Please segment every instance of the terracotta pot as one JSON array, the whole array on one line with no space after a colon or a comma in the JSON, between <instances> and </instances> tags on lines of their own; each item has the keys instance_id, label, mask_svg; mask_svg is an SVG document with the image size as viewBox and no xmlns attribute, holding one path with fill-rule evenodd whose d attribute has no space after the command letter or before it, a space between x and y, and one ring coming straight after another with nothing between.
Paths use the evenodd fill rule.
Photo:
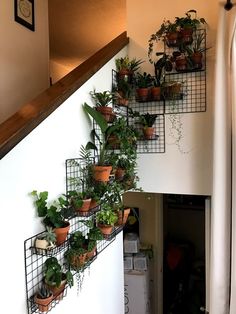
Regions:
<instances>
[{"instance_id":1,"label":"terracotta pot","mask_svg":"<svg viewBox=\"0 0 236 314\"><path fill-rule=\"evenodd\" d=\"M187 69L187 59L184 57L177 57L175 63L176 67L176 71L186 71Z\"/></svg>"},{"instance_id":2,"label":"terracotta pot","mask_svg":"<svg viewBox=\"0 0 236 314\"><path fill-rule=\"evenodd\" d=\"M92 199L91 198L90 207L88 208L92 209L98 206L98 202L96 200Z\"/></svg>"},{"instance_id":3,"label":"terracotta pot","mask_svg":"<svg viewBox=\"0 0 236 314\"><path fill-rule=\"evenodd\" d=\"M40 312L45 312L49 311L51 307L51 303L53 299L53 295L51 292L51 296L47 298L42 299L42 298L37 297L37 295L35 295L34 300L37 305Z\"/></svg>"},{"instance_id":4,"label":"terracotta pot","mask_svg":"<svg viewBox=\"0 0 236 314\"><path fill-rule=\"evenodd\" d=\"M102 106L98 107L96 107L96 110L102 114L104 118L107 122L112 122L113 118L114 120L114 115L112 107Z\"/></svg>"},{"instance_id":5,"label":"terracotta pot","mask_svg":"<svg viewBox=\"0 0 236 314\"><path fill-rule=\"evenodd\" d=\"M98 223L98 227L101 231L103 234L104 235L110 235L112 232L113 228L114 227L110 225L106 225Z\"/></svg>"},{"instance_id":6,"label":"terracotta pot","mask_svg":"<svg viewBox=\"0 0 236 314\"><path fill-rule=\"evenodd\" d=\"M129 103L129 100L125 98L118 98L117 103L119 106L123 106L127 107Z\"/></svg>"},{"instance_id":7,"label":"terracotta pot","mask_svg":"<svg viewBox=\"0 0 236 314\"><path fill-rule=\"evenodd\" d=\"M49 289L53 294L53 299L60 300L62 300L65 287L67 281L66 280L66 279L62 281L60 286L58 287L55 286L57 285L50 285L46 283L46 284Z\"/></svg>"},{"instance_id":8,"label":"terracotta pot","mask_svg":"<svg viewBox=\"0 0 236 314\"><path fill-rule=\"evenodd\" d=\"M131 71L127 69L123 68L125 69L121 69L118 73L118 79L125 80L130 83L132 83L133 79L133 73L134 75L133 71Z\"/></svg>"},{"instance_id":9,"label":"terracotta pot","mask_svg":"<svg viewBox=\"0 0 236 314\"><path fill-rule=\"evenodd\" d=\"M91 202L91 198L87 199L84 199L83 202L82 206L79 208L74 209L78 212L80 212L85 213L89 211Z\"/></svg>"},{"instance_id":10,"label":"terracotta pot","mask_svg":"<svg viewBox=\"0 0 236 314\"><path fill-rule=\"evenodd\" d=\"M118 214L118 219L117 224L120 225L124 225L126 222L130 213L130 208L127 208L122 211L119 211Z\"/></svg>"},{"instance_id":11,"label":"terracotta pot","mask_svg":"<svg viewBox=\"0 0 236 314\"><path fill-rule=\"evenodd\" d=\"M154 129L155 131L154 127L145 127L144 129L143 127L144 138L148 140L152 139L152 138L154 134Z\"/></svg>"},{"instance_id":12,"label":"terracotta pot","mask_svg":"<svg viewBox=\"0 0 236 314\"><path fill-rule=\"evenodd\" d=\"M119 168L117 168L115 174L115 179L118 180L122 180L125 174L125 169Z\"/></svg>"},{"instance_id":13,"label":"terracotta pot","mask_svg":"<svg viewBox=\"0 0 236 314\"><path fill-rule=\"evenodd\" d=\"M56 244L57 246L62 244L66 240L68 232L69 232L70 226L69 222L66 222L66 226L61 228L56 228L53 230L56 235Z\"/></svg>"},{"instance_id":14,"label":"terracotta pot","mask_svg":"<svg viewBox=\"0 0 236 314\"><path fill-rule=\"evenodd\" d=\"M180 33L181 41L183 44L188 45L192 44L193 40L193 29L191 28L185 28L181 29Z\"/></svg>"},{"instance_id":15,"label":"terracotta pot","mask_svg":"<svg viewBox=\"0 0 236 314\"><path fill-rule=\"evenodd\" d=\"M161 88L159 87L152 87L151 90L151 99L154 100L160 100L161 96Z\"/></svg>"},{"instance_id":16,"label":"terracotta pot","mask_svg":"<svg viewBox=\"0 0 236 314\"><path fill-rule=\"evenodd\" d=\"M92 259L96 254L96 246L89 252L87 252L87 259Z\"/></svg>"},{"instance_id":17,"label":"terracotta pot","mask_svg":"<svg viewBox=\"0 0 236 314\"><path fill-rule=\"evenodd\" d=\"M192 54L191 59L192 60L194 69L201 69L202 67L202 60L203 56L201 52L196 52Z\"/></svg>"},{"instance_id":18,"label":"terracotta pot","mask_svg":"<svg viewBox=\"0 0 236 314\"><path fill-rule=\"evenodd\" d=\"M98 181L103 182L107 182L109 181L109 177L112 169L112 166L94 166L93 171L93 175L95 180Z\"/></svg>"},{"instance_id":19,"label":"terracotta pot","mask_svg":"<svg viewBox=\"0 0 236 314\"><path fill-rule=\"evenodd\" d=\"M87 253L83 253L85 254L75 255L70 258L70 265L75 269L77 269L83 266L85 263L87 257Z\"/></svg>"},{"instance_id":20,"label":"terracotta pot","mask_svg":"<svg viewBox=\"0 0 236 314\"><path fill-rule=\"evenodd\" d=\"M169 32L171 33L167 33L166 36L166 42L167 46L172 47L174 47L178 46L179 42L179 32Z\"/></svg>"},{"instance_id":21,"label":"terracotta pot","mask_svg":"<svg viewBox=\"0 0 236 314\"><path fill-rule=\"evenodd\" d=\"M138 100L141 101L147 101L148 99L149 93L149 89L147 88L138 88L136 89Z\"/></svg>"}]
</instances>

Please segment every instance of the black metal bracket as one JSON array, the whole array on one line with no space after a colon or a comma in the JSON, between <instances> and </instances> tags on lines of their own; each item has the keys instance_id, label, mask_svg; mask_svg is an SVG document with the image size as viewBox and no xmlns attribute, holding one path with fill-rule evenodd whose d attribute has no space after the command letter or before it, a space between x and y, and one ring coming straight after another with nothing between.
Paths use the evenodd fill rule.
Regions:
<instances>
[{"instance_id":1,"label":"black metal bracket","mask_svg":"<svg viewBox=\"0 0 236 314\"><path fill-rule=\"evenodd\" d=\"M226 11L227 9L227 11L231 10L234 4L230 1L232 0L227 0L227 1L224 7Z\"/></svg>"}]
</instances>

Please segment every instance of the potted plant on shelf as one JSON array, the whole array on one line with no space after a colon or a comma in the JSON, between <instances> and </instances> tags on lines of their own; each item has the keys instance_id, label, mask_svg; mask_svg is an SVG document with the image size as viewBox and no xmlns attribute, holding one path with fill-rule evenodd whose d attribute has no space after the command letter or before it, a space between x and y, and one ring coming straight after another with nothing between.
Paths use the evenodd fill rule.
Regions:
<instances>
[{"instance_id":1,"label":"potted plant on shelf","mask_svg":"<svg viewBox=\"0 0 236 314\"><path fill-rule=\"evenodd\" d=\"M91 149L95 151L97 155L97 163L93 167L93 176L96 181L100 181L105 182L109 181L109 177L112 169L112 167L109 163L108 139L110 135L118 127L114 125L109 126L103 116L98 112L88 105L89 104L84 103L83 107L86 112L93 118L99 128L99 132L94 129L91 132L91 137L92 141L89 141L86 145L86 149L90 150ZM97 142L99 144L96 144L96 140Z\"/></svg>"},{"instance_id":2,"label":"potted plant on shelf","mask_svg":"<svg viewBox=\"0 0 236 314\"><path fill-rule=\"evenodd\" d=\"M43 224L47 227L51 227L56 235L56 245L62 244L66 239L70 226L69 222L65 219L70 216L71 212L68 205L68 202L64 196L60 196L54 201L52 205L48 205L48 191L39 192L39 193L35 190L30 193L35 199L35 205L37 209L38 216L43 218Z\"/></svg>"},{"instance_id":3,"label":"potted plant on shelf","mask_svg":"<svg viewBox=\"0 0 236 314\"><path fill-rule=\"evenodd\" d=\"M107 122L112 122L114 118L115 115L111 106L110 106L115 98L115 94L109 91L97 92L94 90L89 93L94 101L94 103L96 110L100 112L104 117Z\"/></svg>"},{"instance_id":4,"label":"potted plant on shelf","mask_svg":"<svg viewBox=\"0 0 236 314\"><path fill-rule=\"evenodd\" d=\"M203 63L203 52L204 52L209 49L210 49L210 47L206 48L204 44L205 36L206 35L202 32L200 32L195 34L194 40L191 46L186 46L185 49L188 54L191 63L191 67L196 70L198 70L202 69Z\"/></svg>"},{"instance_id":5,"label":"potted plant on shelf","mask_svg":"<svg viewBox=\"0 0 236 314\"><path fill-rule=\"evenodd\" d=\"M53 230L52 227L48 227L47 225L46 230L36 237L34 245L36 249L36 252L40 254L55 247L56 239L56 235Z\"/></svg>"},{"instance_id":6,"label":"potted plant on shelf","mask_svg":"<svg viewBox=\"0 0 236 314\"><path fill-rule=\"evenodd\" d=\"M176 23L169 20L164 19L163 22L158 30L150 36L148 43L148 56L150 63L153 63L152 55L154 46L154 42L155 43L161 40L166 43L170 46L178 46L179 42L179 27Z\"/></svg>"},{"instance_id":7,"label":"potted plant on shelf","mask_svg":"<svg viewBox=\"0 0 236 314\"><path fill-rule=\"evenodd\" d=\"M106 203L102 205L102 209L98 212L97 211L96 217L97 225L98 227L105 236L109 235L112 233L113 227L117 220L117 216L114 211L113 206L110 204Z\"/></svg>"},{"instance_id":8,"label":"potted plant on shelf","mask_svg":"<svg viewBox=\"0 0 236 314\"><path fill-rule=\"evenodd\" d=\"M66 259L70 268L74 269L72 270L77 270L81 269L84 265L86 261L87 255L87 241L85 237L82 233L81 231L77 231L72 234L71 235L69 239L70 247L65 254Z\"/></svg>"},{"instance_id":9,"label":"potted plant on shelf","mask_svg":"<svg viewBox=\"0 0 236 314\"><path fill-rule=\"evenodd\" d=\"M44 282L48 288L52 291L53 295L56 300L60 300L63 296L63 294L66 284L68 284L70 288L71 287L73 286L73 276L71 272L69 271L63 272L62 268L58 261L56 257L50 257L44 262L43 267Z\"/></svg>"},{"instance_id":10,"label":"potted plant on shelf","mask_svg":"<svg viewBox=\"0 0 236 314\"><path fill-rule=\"evenodd\" d=\"M95 224L93 220L83 220L85 221L80 221L85 224L85 226L89 228L89 230L86 236L87 238L87 259L90 259L94 257L96 253L97 243L97 241L102 240L103 240L103 235L101 231Z\"/></svg>"},{"instance_id":11,"label":"potted plant on shelf","mask_svg":"<svg viewBox=\"0 0 236 314\"><path fill-rule=\"evenodd\" d=\"M84 214L88 212L89 211L92 198L92 189L90 188L88 188L83 191L79 192L80 191L69 191L68 193L69 201L76 212L79 213Z\"/></svg>"},{"instance_id":12,"label":"potted plant on shelf","mask_svg":"<svg viewBox=\"0 0 236 314\"><path fill-rule=\"evenodd\" d=\"M173 68L172 62L170 56L163 52L157 52L155 56L160 57L156 62L152 62L154 63L154 67L155 77L152 78L152 83L153 85L151 89L152 100L160 100L161 96L161 84L164 79L165 73L164 71L169 72L171 72Z\"/></svg>"},{"instance_id":13,"label":"potted plant on shelf","mask_svg":"<svg viewBox=\"0 0 236 314\"><path fill-rule=\"evenodd\" d=\"M136 91L137 95L138 101L147 101L149 97L149 88L151 87L152 83L152 79L151 75L145 72L142 73L138 72L135 78Z\"/></svg>"},{"instance_id":14,"label":"potted plant on shelf","mask_svg":"<svg viewBox=\"0 0 236 314\"><path fill-rule=\"evenodd\" d=\"M143 127L144 138L148 140L152 139L153 137L155 128L154 127L155 122L158 115L156 114L145 113L140 115L139 116L139 121Z\"/></svg>"},{"instance_id":15,"label":"potted plant on shelf","mask_svg":"<svg viewBox=\"0 0 236 314\"><path fill-rule=\"evenodd\" d=\"M40 312L45 312L49 311L51 307L51 303L53 299L53 294L47 287L44 283L42 283L34 297L34 300L37 305Z\"/></svg>"},{"instance_id":16,"label":"potted plant on shelf","mask_svg":"<svg viewBox=\"0 0 236 314\"><path fill-rule=\"evenodd\" d=\"M123 79L130 83L132 83L134 73L139 70L140 66L144 61L140 59L132 58L128 58L130 57L127 56L123 57L115 59L115 62L118 79Z\"/></svg>"},{"instance_id":17,"label":"potted plant on shelf","mask_svg":"<svg viewBox=\"0 0 236 314\"><path fill-rule=\"evenodd\" d=\"M204 18L198 18L197 15L197 11L193 9L186 12L184 17L176 17L175 22L180 28L181 42L182 44L187 45L191 44L193 41L193 31L195 31L201 24L205 24L206 22Z\"/></svg>"},{"instance_id":18,"label":"potted plant on shelf","mask_svg":"<svg viewBox=\"0 0 236 314\"><path fill-rule=\"evenodd\" d=\"M183 87L183 83L178 81L165 81L167 82L163 82L162 85L161 89L163 97L166 100L177 100L181 99L183 94L182 91Z\"/></svg>"},{"instance_id":19,"label":"potted plant on shelf","mask_svg":"<svg viewBox=\"0 0 236 314\"><path fill-rule=\"evenodd\" d=\"M123 78L119 78L117 84L116 91L115 89L116 100L117 104L121 106L128 106L129 100L131 97L132 89L131 84L124 79Z\"/></svg>"}]
</instances>

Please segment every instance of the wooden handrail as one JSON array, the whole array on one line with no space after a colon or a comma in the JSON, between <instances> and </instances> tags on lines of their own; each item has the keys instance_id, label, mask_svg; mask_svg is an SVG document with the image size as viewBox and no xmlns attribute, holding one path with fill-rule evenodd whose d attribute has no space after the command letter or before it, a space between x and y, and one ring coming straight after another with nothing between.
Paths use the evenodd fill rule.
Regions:
<instances>
[{"instance_id":1,"label":"wooden handrail","mask_svg":"<svg viewBox=\"0 0 236 314\"><path fill-rule=\"evenodd\" d=\"M124 32L117 37L76 68L60 80L27 104L23 105L17 112L0 125L0 159L2 158L47 117L67 99L72 94L90 78L101 68L124 47L130 42L126 32Z\"/></svg>"}]
</instances>

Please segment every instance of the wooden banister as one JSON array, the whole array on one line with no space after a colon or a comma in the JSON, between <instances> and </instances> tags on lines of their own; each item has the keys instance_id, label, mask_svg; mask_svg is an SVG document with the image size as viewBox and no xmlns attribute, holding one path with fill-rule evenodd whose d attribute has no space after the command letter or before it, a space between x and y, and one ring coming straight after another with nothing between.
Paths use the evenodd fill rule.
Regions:
<instances>
[{"instance_id":1,"label":"wooden banister","mask_svg":"<svg viewBox=\"0 0 236 314\"><path fill-rule=\"evenodd\" d=\"M100 69L124 47L128 44L129 40L125 31L101 49L88 59L60 80L27 104L23 105L17 112L0 125L0 159L2 158L47 117L57 108L72 94Z\"/></svg>"}]
</instances>

